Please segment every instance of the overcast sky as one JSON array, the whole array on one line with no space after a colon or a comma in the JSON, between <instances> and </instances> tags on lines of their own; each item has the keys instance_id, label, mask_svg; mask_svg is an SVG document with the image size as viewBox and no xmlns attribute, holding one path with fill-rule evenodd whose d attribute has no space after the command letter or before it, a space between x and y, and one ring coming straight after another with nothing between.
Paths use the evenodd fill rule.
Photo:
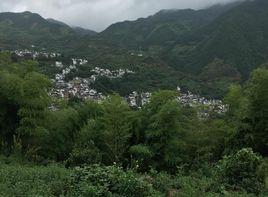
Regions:
<instances>
[{"instance_id":1,"label":"overcast sky","mask_svg":"<svg viewBox=\"0 0 268 197\"><path fill-rule=\"evenodd\" d=\"M236 0L0 0L0 11L3 12L9 11L14 12L31 11L39 14L46 18L53 18L64 22L72 26L79 26L98 31L101 31L113 23L126 20L133 20L142 17L149 16L162 9L179 9L190 8L197 9L206 7L215 4L232 2Z\"/></svg>"}]
</instances>

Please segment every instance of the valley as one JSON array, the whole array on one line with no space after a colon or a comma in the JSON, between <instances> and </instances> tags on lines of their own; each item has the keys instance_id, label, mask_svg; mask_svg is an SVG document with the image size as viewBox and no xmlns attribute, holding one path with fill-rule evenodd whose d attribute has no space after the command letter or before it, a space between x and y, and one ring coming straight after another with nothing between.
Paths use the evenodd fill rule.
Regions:
<instances>
[{"instance_id":1,"label":"valley","mask_svg":"<svg viewBox=\"0 0 268 197\"><path fill-rule=\"evenodd\" d=\"M268 0L215 0L218 4L203 0L198 1L190 0L186 1L160 0L148 1L128 0L73 1L18 0L12 1L0 2L0 23L0 196L81 197L196 197L204 196L219 197L268 197L268 14ZM100 29L109 21L116 21L101 32L78 26L88 27L91 23L96 30Z\"/></svg>"}]
</instances>

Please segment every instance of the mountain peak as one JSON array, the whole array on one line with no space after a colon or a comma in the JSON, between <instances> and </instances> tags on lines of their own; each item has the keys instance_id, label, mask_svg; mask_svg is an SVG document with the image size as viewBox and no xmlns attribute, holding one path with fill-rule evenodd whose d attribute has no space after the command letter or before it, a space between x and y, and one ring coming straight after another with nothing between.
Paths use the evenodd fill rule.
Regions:
<instances>
[{"instance_id":1,"label":"mountain peak","mask_svg":"<svg viewBox=\"0 0 268 197\"><path fill-rule=\"evenodd\" d=\"M22 12L22 14L26 14L29 15L33 14L33 13L29 11L26 11Z\"/></svg>"}]
</instances>

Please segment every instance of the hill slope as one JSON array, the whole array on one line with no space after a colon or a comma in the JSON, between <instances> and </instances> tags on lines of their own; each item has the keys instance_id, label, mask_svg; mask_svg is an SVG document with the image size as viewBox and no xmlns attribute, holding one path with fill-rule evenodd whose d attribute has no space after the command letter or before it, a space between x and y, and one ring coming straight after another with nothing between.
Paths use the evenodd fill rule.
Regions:
<instances>
[{"instance_id":1,"label":"hill slope","mask_svg":"<svg viewBox=\"0 0 268 197\"><path fill-rule=\"evenodd\" d=\"M54 20L47 20L38 15L27 12L23 13L0 13L0 46L4 48L22 46L28 46L32 44L60 51L70 56L87 58L92 66L110 65L110 67L123 66L133 69L138 67L141 71L137 77L128 81L129 87L138 87L173 88L178 84L192 91L215 96L223 95L230 83L240 82L247 78L251 71L268 60L268 8L268 2L264 0L256 0L216 6L201 10L163 10L152 16L134 21L129 21L113 24L104 31L92 36L88 30L73 28ZM149 86L142 83L150 81ZM114 85L120 88L122 84ZM138 56L142 52L142 57Z\"/></svg>"},{"instance_id":2,"label":"hill slope","mask_svg":"<svg viewBox=\"0 0 268 197\"><path fill-rule=\"evenodd\" d=\"M163 10L159 12L154 15L147 18L141 18L135 21L127 21L114 24L109 27L99 35L102 37L122 46L133 47L142 46L146 48L151 45L159 45L172 44L181 37L191 33L208 24L223 13L237 4L230 4L224 6L218 5L207 9L199 10L186 9L184 10Z\"/></svg>"},{"instance_id":3,"label":"hill slope","mask_svg":"<svg viewBox=\"0 0 268 197\"><path fill-rule=\"evenodd\" d=\"M255 1L248 1L232 9L217 19L208 27L203 30L207 35L203 41L198 46L190 58L196 60L192 62L192 68L205 65L210 62L215 58L219 58L232 65L239 70L246 79L250 72L255 68L266 61L268 58L268 16L268 0L257 0Z\"/></svg>"},{"instance_id":4,"label":"hill slope","mask_svg":"<svg viewBox=\"0 0 268 197\"><path fill-rule=\"evenodd\" d=\"M33 44L38 45L42 45L44 46L59 40L66 36L70 36L74 35L74 31L68 26L64 24L57 23L44 19L40 15L29 12L17 13L10 13L0 13L0 33L1 39L0 43L2 47L7 47L22 46Z\"/></svg>"}]
</instances>

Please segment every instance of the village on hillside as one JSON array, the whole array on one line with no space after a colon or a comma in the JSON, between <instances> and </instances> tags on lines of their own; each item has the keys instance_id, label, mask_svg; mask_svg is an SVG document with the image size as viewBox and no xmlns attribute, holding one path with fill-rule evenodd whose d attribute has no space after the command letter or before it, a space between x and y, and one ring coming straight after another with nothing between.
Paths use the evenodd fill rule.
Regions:
<instances>
[{"instance_id":1,"label":"village on hillside","mask_svg":"<svg viewBox=\"0 0 268 197\"><path fill-rule=\"evenodd\" d=\"M67 77L70 73L77 70L79 65L85 65L89 64L88 60L84 59L76 58L71 58L71 65L66 65L62 62L57 59L62 54L53 52L41 52L26 50L17 50L13 53L19 57L33 58L31 59L35 60L41 57L49 59L53 59L54 63L53 65L61 71L55 74L55 78L51 79L53 86L50 95L56 98L71 99L69 98L76 97L82 99L92 99L96 101L101 101L105 99L106 95L91 87L100 77L106 77L112 80L114 79L123 78L127 74L135 74L135 72L127 69L110 70L101 66L96 67L90 71L93 73L86 78L83 78L76 76L71 79ZM213 99L208 99L192 93L188 91L183 93L178 85L177 90L179 94L177 101L184 106L194 107L202 109L200 113L200 117L206 117L211 111L221 114L226 112L228 108L221 100ZM131 107L138 108L142 107L149 102L152 95L152 93L148 92L138 92L134 90L131 94L125 95L125 99Z\"/></svg>"}]
</instances>

